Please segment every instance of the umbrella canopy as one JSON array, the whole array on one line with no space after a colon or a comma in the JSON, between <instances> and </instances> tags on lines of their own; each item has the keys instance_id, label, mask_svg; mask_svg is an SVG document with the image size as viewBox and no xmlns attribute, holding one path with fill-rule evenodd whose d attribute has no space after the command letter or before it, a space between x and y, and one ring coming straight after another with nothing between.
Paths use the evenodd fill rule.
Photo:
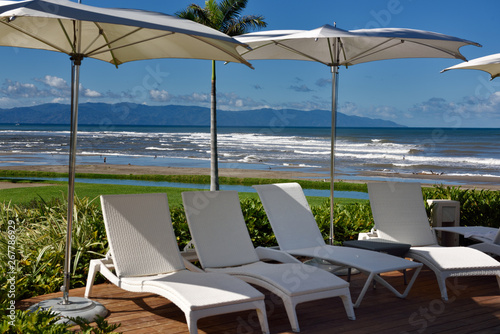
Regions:
<instances>
[{"instance_id":1,"label":"umbrella canopy","mask_svg":"<svg viewBox=\"0 0 500 334\"><path fill-rule=\"evenodd\" d=\"M455 69L468 69L481 70L487 72L491 75L491 80L492 80L500 75L500 53L494 54L474 59L467 62L461 63L451 67L449 67L441 71L442 72Z\"/></svg>"},{"instance_id":2,"label":"umbrella canopy","mask_svg":"<svg viewBox=\"0 0 500 334\"><path fill-rule=\"evenodd\" d=\"M93 7L64 0L29 0L25 1L0 1L0 45L62 52L67 54L93 58L112 63L117 66L129 61L160 58L191 58L245 63L251 65L235 51L236 41L225 34L195 22L160 13L130 9L114 9Z\"/></svg>"},{"instance_id":3,"label":"umbrella canopy","mask_svg":"<svg viewBox=\"0 0 500 334\"><path fill-rule=\"evenodd\" d=\"M161 58L191 58L243 63L252 66L236 52L236 46L241 44L225 34L197 23L160 13L128 9L108 9L89 6L64 0L29 0L25 1L0 1L0 45L62 52L69 55L72 61L71 118L71 130L69 164L67 230L64 272L63 298L62 305L70 305L69 294L71 247L71 237L74 201L74 186L78 109L79 70L82 59L89 57L108 62L116 66L134 60ZM59 302L45 304L47 309L51 307L62 314L67 311L74 316L85 316L81 310L91 308L87 302L78 300L73 304L79 304L80 308L76 306L57 309Z\"/></svg>"},{"instance_id":4,"label":"umbrella canopy","mask_svg":"<svg viewBox=\"0 0 500 334\"><path fill-rule=\"evenodd\" d=\"M241 42L250 45L250 50L238 48L242 56L247 60L270 59L281 59L315 61L331 67L332 75L332 119L330 179L331 183L330 188L331 215L330 220L330 244L333 244L334 234L334 218L333 214L334 190L334 155L337 102L338 72L338 66L347 66L379 60L403 58L456 58L465 60L464 56L459 52L460 47L467 45L481 46L474 42L433 32L410 29L388 28L352 30L348 31L329 25L325 25L316 29L293 32L287 34L283 31L269 31L267 37L262 31L258 34L252 33L235 37Z\"/></svg>"},{"instance_id":5,"label":"umbrella canopy","mask_svg":"<svg viewBox=\"0 0 500 334\"><path fill-rule=\"evenodd\" d=\"M328 66L348 66L377 60L407 58L456 58L465 60L464 56L458 51L460 47L471 44L479 47L478 43L446 35L433 32L411 29L387 28L376 29L344 30L329 25L325 25L316 29L297 32L282 30L247 34L236 37L239 41L249 45L251 50L238 49L243 57L248 60L267 59L284 59L316 61Z\"/></svg>"}]
</instances>

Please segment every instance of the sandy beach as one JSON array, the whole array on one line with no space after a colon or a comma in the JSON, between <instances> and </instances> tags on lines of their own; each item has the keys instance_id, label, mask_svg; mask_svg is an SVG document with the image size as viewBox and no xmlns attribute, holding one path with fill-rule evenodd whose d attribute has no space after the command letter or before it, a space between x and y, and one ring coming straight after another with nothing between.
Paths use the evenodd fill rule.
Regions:
<instances>
[{"instance_id":1,"label":"sandy beach","mask_svg":"<svg viewBox=\"0 0 500 334\"><path fill-rule=\"evenodd\" d=\"M76 173L113 174L138 175L210 175L210 168L195 168L173 167L149 166L128 165L108 164L94 165L76 165ZM325 177L325 174L313 173L307 173L296 171L260 170L225 168L219 168L219 176L242 178L275 178L290 179L303 178L316 179L319 177ZM42 166L0 166L0 170L14 170L37 171L64 173L68 173L68 166L64 165L44 165Z\"/></svg>"},{"instance_id":2,"label":"sandy beach","mask_svg":"<svg viewBox=\"0 0 500 334\"><path fill-rule=\"evenodd\" d=\"M424 185L428 186L433 184L437 181L446 181L447 185L456 186L466 189L470 189L474 188L481 189L500 190L500 177L475 177L463 176L439 175L429 173L415 174L404 174L396 173L392 174L376 172L365 172L360 174L358 180L343 179L343 175L336 175L336 181L353 182L359 183L376 182L386 179L396 178L417 180ZM207 168L192 168L148 166L105 164L96 164L92 165L76 165L76 173L113 174L136 175L209 175L211 171ZM328 183L329 175L325 171L311 172L303 172L299 170L292 170L288 171L268 169L270 170L260 170L225 168L220 168L219 175L223 177L250 178L289 179L308 180L323 180ZM69 168L65 165L56 165L26 166L0 166L0 170L15 170L38 171L62 173L67 173ZM38 184L20 183L0 182L0 189L15 187L22 187L35 186Z\"/></svg>"}]
</instances>

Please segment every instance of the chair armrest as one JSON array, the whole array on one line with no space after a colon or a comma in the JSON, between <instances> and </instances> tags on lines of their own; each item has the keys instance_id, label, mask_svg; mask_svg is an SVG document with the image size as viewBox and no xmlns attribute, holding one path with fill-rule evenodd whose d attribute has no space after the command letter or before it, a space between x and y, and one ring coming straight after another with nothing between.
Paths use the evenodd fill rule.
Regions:
<instances>
[{"instance_id":1,"label":"chair armrest","mask_svg":"<svg viewBox=\"0 0 500 334\"><path fill-rule=\"evenodd\" d=\"M265 247L258 247L255 249L260 260L271 260L283 263L301 263L301 261L299 260L287 253L278 249L269 248Z\"/></svg>"},{"instance_id":2,"label":"chair armrest","mask_svg":"<svg viewBox=\"0 0 500 334\"><path fill-rule=\"evenodd\" d=\"M184 259L191 262L197 261L199 260L196 251L193 249L186 250L186 249L182 251L180 251L180 253L183 258Z\"/></svg>"},{"instance_id":3,"label":"chair armrest","mask_svg":"<svg viewBox=\"0 0 500 334\"><path fill-rule=\"evenodd\" d=\"M204 271L198 267L196 266L191 262L187 259L183 257L183 261L186 268L187 269L190 271L203 273Z\"/></svg>"}]
</instances>

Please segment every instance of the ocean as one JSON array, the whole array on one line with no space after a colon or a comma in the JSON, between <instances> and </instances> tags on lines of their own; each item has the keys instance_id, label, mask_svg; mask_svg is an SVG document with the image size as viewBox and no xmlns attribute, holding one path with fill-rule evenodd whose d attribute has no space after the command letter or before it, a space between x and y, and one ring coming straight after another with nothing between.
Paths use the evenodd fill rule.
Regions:
<instances>
[{"instance_id":1,"label":"ocean","mask_svg":"<svg viewBox=\"0 0 500 334\"><path fill-rule=\"evenodd\" d=\"M336 173L340 179L359 179L362 172L394 173L418 175L427 174L437 174L447 176L500 177L500 129L403 128L337 128L335 161ZM210 136L209 127L122 126L116 126L103 128L98 126L78 126L78 151L77 164L93 164L105 162L111 164L126 164L150 166L189 167L210 167ZM218 141L220 168L295 170L324 173L328 178L330 152L330 128L293 128L273 127L259 128L219 127L218 132ZM33 165L64 165L68 163L69 141L69 125L0 125L0 166Z\"/></svg>"}]
</instances>

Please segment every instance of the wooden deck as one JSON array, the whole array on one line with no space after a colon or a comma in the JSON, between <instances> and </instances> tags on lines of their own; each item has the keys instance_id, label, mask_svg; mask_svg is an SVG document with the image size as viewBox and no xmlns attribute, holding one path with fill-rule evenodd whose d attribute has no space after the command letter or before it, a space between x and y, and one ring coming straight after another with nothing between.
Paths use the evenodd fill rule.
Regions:
<instances>
[{"instance_id":1,"label":"wooden deck","mask_svg":"<svg viewBox=\"0 0 500 334\"><path fill-rule=\"evenodd\" d=\"M456 279L448 279L450 301L445 303L441 300L437 283L433 272L424 267L408 297L400 300L382 286L369 290L359 308L355 309L357 320L348 320L339 298L331 298L297 305L297 310L301 333L443 333L500 333L500 290L495 277L463 277ZM128 292L107 283L94 286L92 299L101 302L110 312L107 319L111 323L122 323L117 331L125 333L150 333L189 334L183 313L173 304L164 298L149 294ZM226 334L231 333L247 334L260 332L255 312L248 311L201 319L198 323L200 333ZM283 305L276 296L266 293L266 300L268 317L271 333L292 333ZM351 291L354 300L359 293L365 278L362 274L352 276ZM61 292L21 301L18 306L23 309L38 301L61 296ZM398 287L403 288L402 277L398 271L383 276ZM84 288L71 290L70 297L83 296Z\"/></svg>"}]
</instances>

